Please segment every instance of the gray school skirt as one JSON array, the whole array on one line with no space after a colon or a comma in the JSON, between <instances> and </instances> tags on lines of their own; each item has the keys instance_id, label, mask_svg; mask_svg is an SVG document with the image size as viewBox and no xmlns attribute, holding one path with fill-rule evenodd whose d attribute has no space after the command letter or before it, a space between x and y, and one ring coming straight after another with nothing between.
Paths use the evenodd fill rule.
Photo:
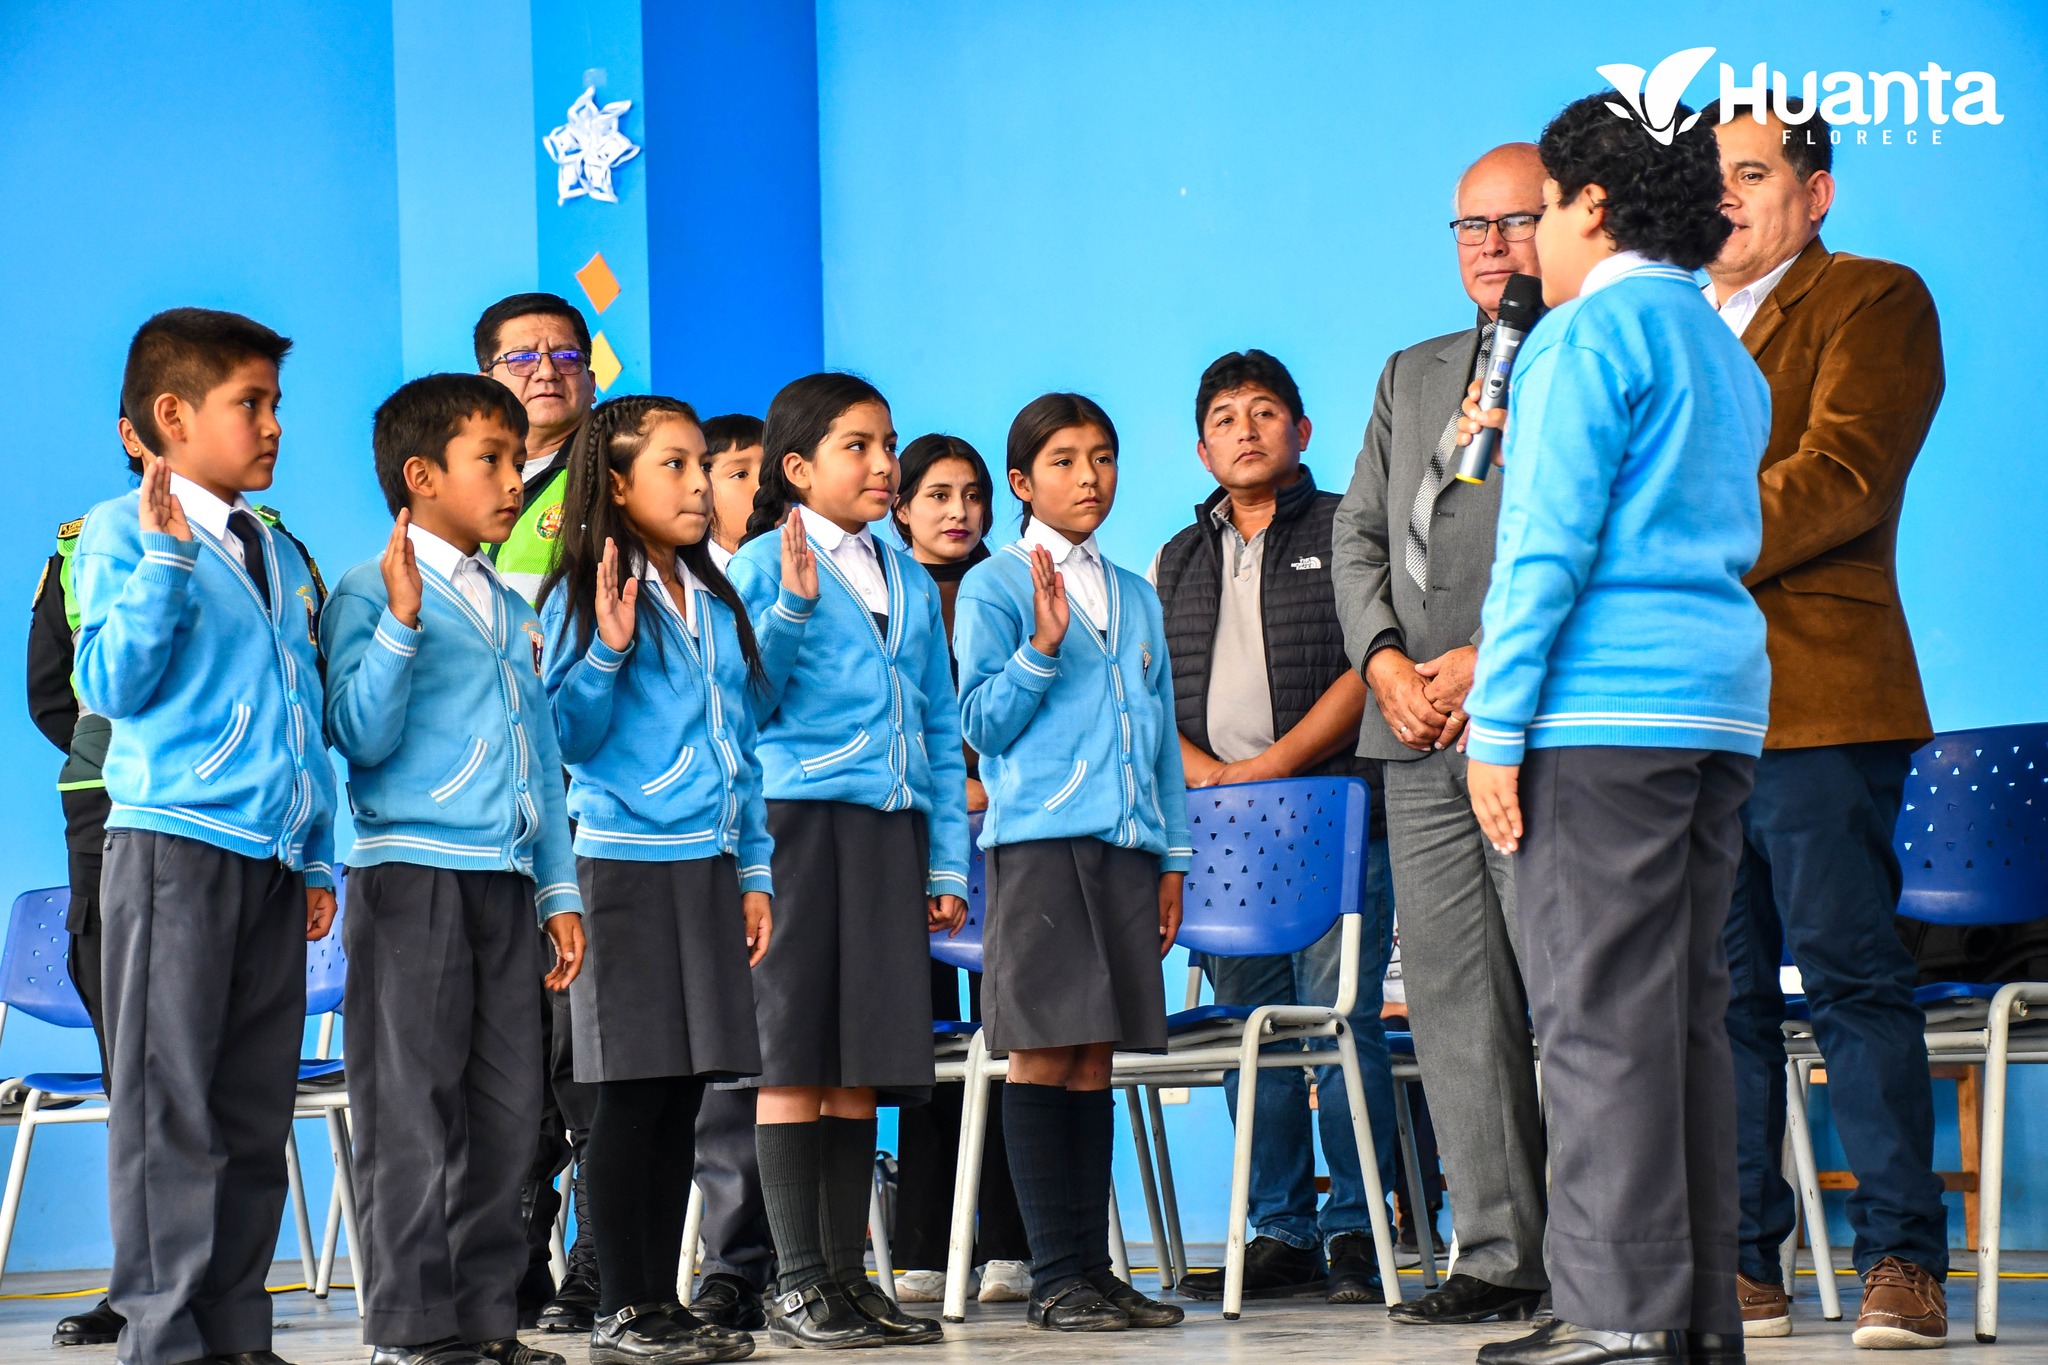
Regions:
<instances>
[{"instance_id":1,"label":"gray school skirt","mask_svg":"<svg viewBox=\"0 0 2048 1365\"><path fill-rule=\"evenodd\" d=\"M774 926L767 954L754 973L754 998L762 1055L758 1086L871 1087L885 1105L926 1103L935 1079L925 894L928 840L924 816L914 811L884 812L848 802L770 800L767 804L769 830L774 839Z\"/></svg>"},{"instance_id":2,"label":"gray school skirt","mask_svg":"<svg viewBox=\"0 0 2048 1365\"><path fill-rule=\"evenodd\" d=\"M1157 901L1159 861L1155 854L1116 847L1093 837L1080 837L1005 844L988 850L988 900L984 926L983 1014L991 1048L999 1052L1109 1042L1130 1051L1162 1051L1167 1043Z\"/></svg>"},{"instance_id":3,"label":"gray school skirt","mask_svg":"<svg viewBox=\"0 0 2048 1365\"><path fill-rule=\"evenodd\" d=\"M724 855L704 859L652 862L578 858L587 948L585 966L569 987L575 1080L589 1082L685 1076L731 1079L758 1073L762 1059L754 1020L754 997L735 858Z\"/></svg>"}]
</instances>

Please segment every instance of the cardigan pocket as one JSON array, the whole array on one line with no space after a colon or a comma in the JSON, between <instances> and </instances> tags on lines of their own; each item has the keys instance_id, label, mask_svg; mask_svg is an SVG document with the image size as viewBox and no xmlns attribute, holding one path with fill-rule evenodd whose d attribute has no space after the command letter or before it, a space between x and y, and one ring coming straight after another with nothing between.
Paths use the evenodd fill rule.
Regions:
<instances>
[{"instance_id":1,"label":"cardigan pocket","mask_svg":"<svg viewBox=\"0 0 2048 1365\"><path fill-rule=\"evenodd\" d=\"M231 715L227 725L212 747L194 766L194 773L202 782L211 783L227 765L239 750L247 736L253 708L245 703L235 703L231 709Z\"/></svg>"},{"instance_id":2,"label":"cardigan pocket","mask_svg":"<svg viewBox=\"0 0 2048 1365\"><path fill-rule=\"evenodd\" d=\"M1086 774L1088 765L1086 759L1076 760L1073 771L1064 785L1047 800L1043 804L1042 808L1049 813L1055 811L1072 799L1079 790Z\"/></svg>"},{"instance_id":3,"label":"cardigan pocket","mask_svg":"<svg viewBox=\"0 0 2048 1365\"><path fill-rule=\"evenodd\" d=\"M645 795L654 795L674 784L687 771L694 757L695 747L684 744L678 757L670 767L658 776L641 785L640 790Z\"/></svg>"},{"instance_id":4,"label":"cardigan pocket","mask_svg":"<svg viewBox=\"0 0 2048 1365\"><path fill-rule=\"evenodd\" d=\"M437 786L430 790L429 795L439 805L445 805L470 783L481 768L489 747L488 740L478 737L472 739L462 758Z\"/></svg>"},{"instance_id":5,"label":"cardigan pocket","mask_svg":"<svg viewBox=\"0 0 2048 1365\"><path fill-rule=\"evenodd\" d=\"M870 741L870 735L863 729L850 741L838 748L811 758L799 760L799 765L806 778L811 778L854 757L867 747Z\"/></svg>"}]
</instances>

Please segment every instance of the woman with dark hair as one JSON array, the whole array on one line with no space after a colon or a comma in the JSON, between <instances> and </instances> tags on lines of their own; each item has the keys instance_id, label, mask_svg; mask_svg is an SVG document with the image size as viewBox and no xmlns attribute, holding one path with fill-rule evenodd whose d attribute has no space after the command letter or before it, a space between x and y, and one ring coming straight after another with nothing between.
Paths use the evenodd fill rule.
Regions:
<instances>
[{"instance_id":1,"label":"woman with dark hair","mask_svg":"<svg viewBox=\"0 0 2048 1365\"><path fill-rule=\"evenodd\" d=\"M899 455L899 483L891 518L900 539L937 584L950 644L959 583L969 569L991 555L985 543L992 513L993 482L982 456L970 443L950 435L928 434L911 442ZM899 1177L894 1252L899 1269L897 1297L904 1302L936 1302L942 1300L961 1112L961 1092L949 1087L935 1092L932 1104L902 1111L899 1121ZM992 1110L983 1162L976 1259L980 1302L1023 1302L1030 1291L1029 1253L1002 1144L1000 1110ZM934 1019L961 1019L960 971L935 959L930 964ZM988 806L975 753L967 750L967 810L982 811ZM970 1019L981 1019L981 974L967 977Z\"/></svg>"},{"instance_id":2,"label":"woman with dark hair","mask_svg":"<svg viewBox=\"0 0 2048 1365\"><path fill-rule=\"evenodd\" d=\"M1736 1283L1738 1195L1724 931L1744 839L1740 815L1766 731L1769 679L1764 620L1743 580L1761 548L1758 471L1770 422L1769 390L1755 363L1702 294L1691 273L1714 256L1729 233L1713 127L1656 134L1597 94L1568 105L1542 133L1545 211L1535 238L1550 312L1533 330L1515 362L1498 537L1469 712L1469 793L1483 833L1514 861L1523 962L1543 1065L1552 1183L1546 1248L1556 1317L1529 1336L1480 1349L1481 1365L1739 1365L1744 1352ZM1504 422L1467 401L1464 431Z\"/></svg>"}]
</instances>

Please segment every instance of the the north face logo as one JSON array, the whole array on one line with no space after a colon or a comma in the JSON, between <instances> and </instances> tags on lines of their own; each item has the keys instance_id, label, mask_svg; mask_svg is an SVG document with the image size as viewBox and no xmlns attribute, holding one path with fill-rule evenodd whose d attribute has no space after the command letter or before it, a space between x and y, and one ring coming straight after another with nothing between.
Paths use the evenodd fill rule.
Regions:
<instances>
[{"instance_id":1,"label":"the north face logo","mask_svg":"<svg viewBox=\"0 0 2048 1365\"><path fill-rule=\"evenodd\" d=\"M1606 107L1618 117L1640 123L1655 141L1668 147L1677 135L1688 132L1701 117L1700 111L1689 114L1681 124L1676 122L1677 110L1686 88L1716 50L1711 47L1699 47L1671 54L1646 74L1642 68L1628 64L1611 64L1596 68L1599 74L1609 80L1627 103L1608 101Z\"/></svg>"}]
</instances>

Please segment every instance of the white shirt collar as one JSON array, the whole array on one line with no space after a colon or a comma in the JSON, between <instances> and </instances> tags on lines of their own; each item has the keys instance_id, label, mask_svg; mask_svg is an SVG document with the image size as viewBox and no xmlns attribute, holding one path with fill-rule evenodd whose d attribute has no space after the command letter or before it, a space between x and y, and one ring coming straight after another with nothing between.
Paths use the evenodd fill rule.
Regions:
<instances>
[{"instance_id":1,"label":"white shirt collar","mask_svg":"<svg viewBox=\"0 0 2048 1365\"><path fill-rule=\"evenodd\" d=\"M1767 274L1730 294L1725 302L1716 303L1716 287L1711 280L1701 288L1704 296L1740 337L1763 303L1796 262L1801 253L1795 253Z\"/></svg>"},{"instance_id":2,"label":"white shirt collar","mask_svg":"<svg viewBox=\"0 0 2048 1365\"><path fill-rule=\"evenodd\" d=\"M1021 537L1028 545L1041 546L1047 550L1056 565L1063 565L1071 553L1078 551L1087 559L1101 565L1102 559L1096 537L1092 532L1086 540L1076 543L1035 516L1025 528Z\"/></svg>"},{"instance_id":3,"label":"white shirt collar","mask_svg":"<svg viewBox=\"0 0 2048 1365\"><path fill-rule=\"evenodd\" d=\"M223 501L215 494L173 470L170 476L170 492L177 497L189 521L195 523L219 541L227 542L229 517L234 510L254 511L244 495L238 494L232 503Z\"/></svg>"},{"instance_id":4,"label":"white shirt collar","mask_svg":"<svg viewBox=\"0 0 2048 1365\"><path fill-rule=\"evenodd\" d=\"M726 549L714 539L708 541L707 548L713 563L721 572L725 572L735 552Z\"/></svg>"},{"instance_id":5,"label":"white shirt collar","mask_svg":"<svg viewBox=\"0 0 2048 1365\"><path fill-rule=\"evenodd\" d=\"M805 531L827 553L837 552L847 541L864 542L879 562L879 550L869 527L863 526L858 532L847 532L836 523L820 514L815 514L805 508L802 514Z\"/></svg>"},{"instance_id":6,"label":"white shirt collar","mask_svg":"<svg viewBox=\"0 0 2048 1365\"><path fill-rule=\"evenodd\" d=\"M1665 263L1635 251L1620 251L1602 260L1589 270L1579 290L1579 297L1584 298L1613 283L1626 274L1641 268Z\"/></svg>"},{"instance_id":7,"label":"white shirt collar","mask_svg":"<svg viewBox=\"0 0 2048 1365\"><path fill-rule=\"evenodd\" d=\"M691 633L696 633L696 594L708 590L687 565L678 558L674 566L678 585L684 595L680 604L670 597L657 565L651 558L643 566L641 577L646 588L666 600L683 618Z\"/></svg>"},{"instance_id":8,"label":"white shirt collar","mask_svg":"<svg viewBox=\"0 0 2048 1365\"><path fill-rule=\"evenodd\" d=\"M481 551L467 555L441 537L413 523L408 526L408 538L414 546L415 556L453 583L465 567L483 572L491 582L500 581L495 567Z\"/></svg>"}]
</instances>

